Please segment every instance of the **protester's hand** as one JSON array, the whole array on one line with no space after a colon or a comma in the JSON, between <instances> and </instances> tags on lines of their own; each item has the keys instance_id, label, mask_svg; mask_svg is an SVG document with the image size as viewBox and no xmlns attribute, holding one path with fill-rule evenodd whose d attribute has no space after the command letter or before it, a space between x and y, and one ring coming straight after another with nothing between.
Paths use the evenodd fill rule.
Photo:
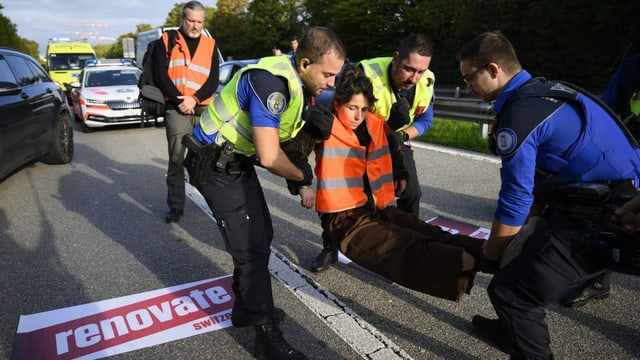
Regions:
<instances>
[{"instance_id":1,"label":"protester's hand","mask_svg":"<svg viewBox=\"0 0 640 360\"><path fill-rule=\"evenodd\" d=\"M409 114L410 104L406 98L400 98L397 102L393 104L390 110L390 114L387 122L390 128L395 131L410 123L410 118Z\"/></svg>"},{"instance_id":2,"label":"protester's hand","mask_svg":"<svg viewBox=\"0 0 640 360\"><path fill-rule=\"evenodd\" d=\"M624 204L619 208L614 211L614 221L621 224L630 226L634 228L640 228L640 212L636 211L640 209L640 194Z\"/></svg>"},{"instance_id":3,"label":"protester's hand","mask_svg":"<svg viewBox=\"0 0 640 360\"><path fill-rule=\"evenodd\" d=\"M318 139L327 140L330 136L334 117L330 106L325 104L311 106L307 111L305 115L305 122L304 129Z\"/></svg>"},{"instance_id":4,"label":"protester's hand","mask_svg":"<svg viewBox=\"0 0 640 360\"><path fill-rule=\"evenodd\" d=\"M192 96L178 96L178 99L182 100L182 101L178 106L179 111L184 114L188 114L191 115L195 114L195 108L197 104L196 99Z\"/></svg>"},{"instance_id":5,"label":"protester's hand","mask_svg":"<svg viewBox=\"0 0 640 360\"><path fill-rule=\"evenodd\" d=\"M301 199L301 206L306 207L304 208L310 209L315 207L315 192L312 188L308 186L306 186L298 188L299 195Z\"/></svg>"}]
</instances>

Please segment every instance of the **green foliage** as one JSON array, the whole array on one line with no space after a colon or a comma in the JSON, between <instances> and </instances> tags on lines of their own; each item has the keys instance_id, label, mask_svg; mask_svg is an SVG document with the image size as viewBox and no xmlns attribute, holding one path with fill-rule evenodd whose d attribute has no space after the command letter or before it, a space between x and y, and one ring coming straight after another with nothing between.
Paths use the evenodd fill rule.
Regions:
<instances>
[{"instance_id":1,"label":"green foliage","mask_svg":"<svg viewBox=\"0 0 640 360\"><path fill-rule=\"evenodd\" d=\"M248 46L245 43L247 26L243 26L248 23L248 12L249 0L217 0L217 10L207 22L206 26L216 39L218 45L224 56L240 59L248 57L245 50Z\"/></svg>"},{"instance_id":2,"label":"green foliage","mask_svg":"<svg viewBox=\"0 0 640 360\"><path fill-rule=\"evenodd\" d=\"M292 36L301 36L303 30L303 26L300 22L300 15L303 9L301 1L293 0L253 0L250 4L248 10L248 29L246 35L246 40L243 41L248 52L246 57L253 58L271 55L272 53L271 48L279 48L285 52L290 48L289 43Z\"/></svg>"},{"instance_id":3,"label":"green foliage","mask_svg":"<svg viewBox=\"0 0 640 360\"><path fill-rule=\"evenodd\" d=\"M21 51L28 54L37 59L39 59L38 43L31 40L21 38L17 33L17 29L14 23L12 23L10 19L0 12L0 46L3 46ZM4 8L0 3L0 10Z\"/></svg>"},{"instance_id":4,"label":"green foliage","mask_svg":"<svg viewBox=\"0 0 640 360\"><path fill-rule=\"evenodd\" d=\"M180 2L182 3L175 3L174 6L169 12L166 19L165 24L162 25L164 26L181 26L181 15L182 9L184 6L185 2Z\"/></svg>"},{"instance_id":5,"label":"green foliage","mask_svg":"<svg viewBox=\"0 0 640 360\"><path fill-rule=\"evenodd\" d=\"M97 57L114 58L124 58L123 41L124 38L131 38L135 39L137 34L131 33L126 34L120 35L117 39L115 43L111 44L108 49L106 49L104 56L99 56ZM98 53L97 45L95 48L96 53Z\"/></svg>"},{"instance_id":6,"label":"green foliage","mask_svg":"<svg viewBox=\"0 0 640 360\"><path fill-rule=\"evenodd\" d=\"M640 22L636 21L640 10L640 1L613 0L606 2L595 0L395 0L218 0L215 8L206 8L206 26L216 39L223 55L237 59L252 58L270 55L273 45L287 52L291 36L300 36L311 26L324 26L334 29L345 42L350 60L355 61L370 57L391 55L402 38L411 33L420 32L430 37L434 45L434 53L430 68L435 73L438 84L461 84L460 75L455 55L460 48L478 34L485 31L500 30L514 43L522 65L534 75L570 81L589 89L603 89L611 77L625 49L635 34L640 33ZM14 24L0 12L0 45L16 48L37 55L27 40L19 37ZM179 27L181 11L185 2L178 2L168 9L165 24L139 24L136 33L162 25ZM117 52L122 34L112 51Z\"/></svg>"},{"instance_id":7,"label":"green foliage","mask_svg":"<svg viewBox=\"0 0 640 360\"><path fill-rule=\"evenodd\" d=\"M418 138L419 141L458 148L483 153L490 153L487 144L487 139L481 136L481 125L477 123L472 122L434 118L434 123L430 130Z\"/></svg>"},{"instance_id":8,"label":"green foliage","mask_svg":"<svg viewBox=\"0 0 640 360\"><path fill-rule=\"evenodd\" d=\"M142 32L148 31L153 29L154 27L150 24L145 23L143 24L138 24L136 27L136 34Z\"/></svg>"},{"instance_id":9,"label":"green foliage","mask_svg":"<svg viewBox=\"0 0 640 360\"><path fill-rule=\"evenodd\" d=\"M110 56L106 55L110 52L110 49L115 45L113 44L98 44L94 46L93 47L95 52L98 59L104 58L108 58Z\"/></svg>"}]
</instances>

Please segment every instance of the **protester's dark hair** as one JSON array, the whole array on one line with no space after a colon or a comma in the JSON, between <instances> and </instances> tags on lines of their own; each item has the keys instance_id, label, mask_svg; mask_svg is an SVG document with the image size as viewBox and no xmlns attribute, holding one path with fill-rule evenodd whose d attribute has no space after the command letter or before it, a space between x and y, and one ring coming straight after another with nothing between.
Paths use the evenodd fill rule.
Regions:
<instances>
[{"instance_id":1,"label":"protester's dark hair","mask_svg":"<svg viewBox=\"0 0 640 360\"><path fill-rule=\"evenodd\" d=\"M512 74L522 69L512 45L504 35L497 31L485 32L479 35L462 48L456 56L458 61L468 61L469 65L478 68L485 66L490 63L495 63L501 66L507 72Z\"/></svg>"},{"instance_id":2,"label":"protester's dark hair","mask_svg":"<svg viewBox=\"0 0 640 360\"><path fill-rule=\"evenodd\" d=\"M188 2L184 4L181 14L182 18L186 16L186 11L189 10L201 11L205 11L205 7L204 6L201 2L197 1L188 1Z\"/></svg>"},{"instance_id":3,"label":"protester's dark hair","mask_svg":"<svg viewBox=\"0 0 640 360\"><path fill-rule=\"evenodd\" d=\"M310 60L311 63L316 62L322 56L328 53L332 52L340 59L346 59L346 48L341 40L334 31L325 27L314 27L306 32L300 41L295 55L296 63L299 63L302 58L306 58Z\"/></svg>"},{"instance_id":4,"label":"protester's dark hair","mask_svg":"<svg viewBox=\"0 0 640 360\"><path fill-rule=\"evenodd\" d=\"M338 105L342 105L350 101L354 95L361 94L366 98L370 106L370 110L373 110L374 104L376 100L373 93L373 87L369 78L365 76L364 72L361 68L351 64L346 66L337 80L334 99Z\"/></svg>"},{"instance_id":5,"label":"protester's dark hair","mask_svg":"<svg viewBox=\"0 0 640 360\"><path fill-rule=\"evenodd\" d=\"M431 43L427 36L423 34L411 34L402 40L397 50L399 55L400 61L408 58L411 53L417 53L421 56L427 56L431 57L433 53L433 48Z\"/></svg>"}]
</instances>

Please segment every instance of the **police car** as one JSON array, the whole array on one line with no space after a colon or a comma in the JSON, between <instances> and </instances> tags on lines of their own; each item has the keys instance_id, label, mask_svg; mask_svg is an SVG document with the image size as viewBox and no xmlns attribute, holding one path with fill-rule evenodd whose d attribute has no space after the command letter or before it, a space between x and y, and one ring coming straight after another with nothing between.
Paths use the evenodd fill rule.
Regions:
<instances>
[{"instance_id":1,"label":"police car","mask_svg":"<svg viewBox=\"0 0 640 360\"><path fill-rule=\"evenodd\" d=\"M142 72L127 59L100 59L102 60L87 61L78 81L70 84L72 88L71 99L76 120L81 122L85 132L89 132L97 128L113 125L130 124L143 124L141 116L140 104L138 98L139 93L138 80Z\"/></svg>"}]
</instances>

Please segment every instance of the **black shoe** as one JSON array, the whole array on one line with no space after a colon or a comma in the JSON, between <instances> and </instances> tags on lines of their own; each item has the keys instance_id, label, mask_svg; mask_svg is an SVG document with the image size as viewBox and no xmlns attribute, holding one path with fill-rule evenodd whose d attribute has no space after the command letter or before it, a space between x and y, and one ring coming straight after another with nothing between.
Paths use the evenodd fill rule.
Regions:
<instances>
[{"instance_id":1,"label":"black shoe","mask_svg":"<svg viewBox=\"0 0 640 360\"><path fill-rule=\"evenodd\" d=\"M508 354L513 353L513 347L504 329L501 324L499 319L489 319L479 315L475 315L472 319L472 324L476 333L481 339L500 350Z\"/></svg>"},{"instance_id":2,"label":"black shoe","mask_svg":"<svg viewBox=\"0 0 640 360\"><path fill-rule=\"evenodd\" d=\"M311 263L310 270L313 272L321 272L329 268L330 265L337 262L338 258L338 249L331 247L333 248L324 248L314 261Z\"/></svg>"},{"instance_id":3,"label":"black shoe","mask_svg":"<svg viewBox=\"0 0 640 360\"><path fill-rule=\"evenodd\" d=\"M263 325L256 325L255 328L256 335L255 342L255 355L258 360L301 360L306 359L305 355L295 349L283 338L282 333L274 323Z\"/></svg>"},{"instance_id":4,"label":"black shoe","mask_svg":"<svg viewBox=\"0 0 640 360\"><path fill-rule=\"evenodd\" d=\"M608 281L602 281L601 277L588 281L581 285L568 290L559 298L558 302L563 306L573 308L577 308L583 306L593 299L604 299L610 297L610 287Z\"/></svg>"},{"instance_id":5,"label":"black shoe","mask_svg":"<svg viewBox=\"0 0 640 360\"><path fill-rule=\"evenodd\" d=\"M171 208L169 212L167 212L165 219L166 223L174 223L178 222L183 215L184 213L183 209Z\"/></svg>"},{"instance_id":6,"label":"black shoe","mask_svg":"<svg viewBox=\"0 0 640 360\"><path fill-rule=\"evenodd\" d=\"M232 323L235 328L240 328L252 325L246 318L246 312L243 310L238 310L234 307L232 311ZM274 306L272 314L272 319L274 323L279 323L283 321L287 314L280 308Z\"/></svg>"}]
</instances>

